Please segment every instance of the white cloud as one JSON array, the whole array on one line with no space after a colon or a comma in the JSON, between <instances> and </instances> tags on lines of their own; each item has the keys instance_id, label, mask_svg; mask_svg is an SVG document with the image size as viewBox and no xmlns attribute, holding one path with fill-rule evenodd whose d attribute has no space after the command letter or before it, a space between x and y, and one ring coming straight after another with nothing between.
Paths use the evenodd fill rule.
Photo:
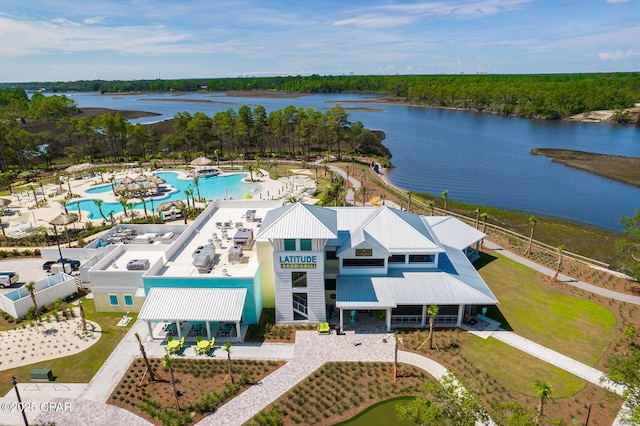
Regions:
<instances>
[{"instance_id":1,"label":"white cloud","mask_svg":"<svg viewBox=\"0 0 640 426\"><path fill-rule=\"evenodd\" d=\"M389 16L381 14L365 14L367 15L362 15L352 18L337 21L333 24L338 26L347 25L351 25L363 28L385 28L403 26L413 22L418 18L411 16Z\"/></svg>"},{"instance_id":2,"label":"white cloud","mask_svg":"<svg viewBox=\"0 0 640 426\"><path fill-rule=\"evenodd\" d=\"M599 58L603 60L620 60L627 59L640 56L640 51L632 49L625 51L618 49L612 52L600 52L598 55Z\"/></svg>"},{"instance_id":3,"label":"white cloud","mask_svg":"<svg viewBox=\"0 0 640 426\"><path fill-rule=\"evenodd\" d=\"M83 20L83 23L90 25L99 24L101 24L105 22L105 18L103 17L91 17Z\"/></svg>"},{"instance_id":4,"label":"white cloud","mask_svg":"<svg viewBox=\"0 0 640 426\"><path fill-rule=\"evenodd\" d=\"M606 0L607 3L614 4L628 3L631 1L629 0Z\"/></svg>"}]
</instances>

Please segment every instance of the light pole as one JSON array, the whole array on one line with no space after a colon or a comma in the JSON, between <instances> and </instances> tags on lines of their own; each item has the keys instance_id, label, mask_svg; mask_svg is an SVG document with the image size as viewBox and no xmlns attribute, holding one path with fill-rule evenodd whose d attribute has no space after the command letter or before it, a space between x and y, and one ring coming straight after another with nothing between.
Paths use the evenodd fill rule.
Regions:
<instances>
[{"instance_id":1,"label":"light pole","mask_svg":"<svg viewBox=\"0 0 640 426\"><path fill-rule=\"evenodd\" d=\"M63 268L63 272L67 273L66 272L65 266L64 259L62 255L61 248L59 241L59 235L57 231L57 226L55 225L51 225L53 226L56 239L57 246L59 254L59 258L62 264ZM41 219L39 219L39 221L46 222L45 220Z\"/></svg>"},{"instance_id":2,"label":"light pole","mask_svg":"<svg viewBox=\"0 0 640 426\"><path fill-rule=\"evenodd\" d=\"M25 426L29 426L25 411L23 405L22 407L22 402L20 394L18 389L16 377L12 376L11 381L16 393L18 401L18 408L22 415L24 423Z\"/></svg>"}]
</instances>

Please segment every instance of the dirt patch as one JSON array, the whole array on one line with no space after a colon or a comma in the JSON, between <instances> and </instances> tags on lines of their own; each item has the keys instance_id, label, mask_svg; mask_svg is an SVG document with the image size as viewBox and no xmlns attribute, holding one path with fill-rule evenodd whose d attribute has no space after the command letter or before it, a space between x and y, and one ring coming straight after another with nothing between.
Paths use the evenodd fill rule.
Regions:
<instances>
[{"instance_id":1,"label":"dirt patch","mask_svg":"<svg viewBox=\"0 0 640 426\"><path fill-rule=\"evenodd\" d=\"M531 150L531 154L536 155L543 155L552 159L552 161L602 176L617 181L640 187L640 158L600 154L581 151L557 149L535 148Z\"/></svg>"},{"instance_id":2,"label":"dirt patch","mask_svg":"<svg viewBox=\"0 0 640 426\"><path fill-rule=\"evenodd\" d=\"M279 368L285 362L246 360L232 360L232 367L236 384L241 384L236 388L231 385L227 375L227 360L199 359L172 359L181 412L179 415L176 410L176 403L169 380L169 373L163 370L162 359L150 358L151 366L166 381L150 382L142 359L138 358L132 362L108 400L110 404L126 409L158 425L164 424L162 419L184 420L184 422L170 424L195 424L230 399L236 396Z\"/></svg>"}]
</instances>

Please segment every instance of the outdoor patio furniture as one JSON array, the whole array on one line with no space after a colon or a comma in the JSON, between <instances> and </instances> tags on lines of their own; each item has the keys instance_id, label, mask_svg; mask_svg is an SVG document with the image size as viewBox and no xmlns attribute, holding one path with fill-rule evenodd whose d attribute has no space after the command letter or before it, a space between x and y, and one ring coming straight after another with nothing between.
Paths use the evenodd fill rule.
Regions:
<instances>
[{"instance_id":1,"label":"outdoor patio furniture","mask_svg":"<svg viewBox=\"0 0 640 426\"><path fill-rule=\"evenodd\" d=\"M202 341L197 342L196 347L195 349L197 354L203 354L203 355L208 353L210 349L210 342L207 340L200 340Z\"/></svg>"},{"instance_id":2,"label":"outdoor patio furniture","mask_svg":"<svg viewBox=\"0 0 640 426\"><path fill-rule=\"evenodd\" d=\"M323 334L327 335L330 334L330 328L329 323L325 322L322 322L318 324L317 327L318 334L323 335Z\"/></svg>"},{"instance_id":3,"label":"outdoor patio furniture","mask_svg":"<svg viewBox=\"0 0 640 426\"><path fill-rule=\"evenodd\" d=\"M182 345L181 343L183 339L179 340L169 340L165 348L167 352L175 354L179 353Z\"/></svg>"}]
</instances>

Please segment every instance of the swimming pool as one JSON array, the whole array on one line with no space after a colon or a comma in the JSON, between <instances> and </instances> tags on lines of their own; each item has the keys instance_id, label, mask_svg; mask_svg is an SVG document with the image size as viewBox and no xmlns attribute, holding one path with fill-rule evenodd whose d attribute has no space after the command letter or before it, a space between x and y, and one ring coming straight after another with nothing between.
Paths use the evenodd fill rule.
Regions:
<instances>
[{"instance_id":1,"label":"swimming pool","mask_svg":"<svg viewBox=\"0 0 640 426\"><path fill-rule=\"evenodd\" d=\"M209 201L227 198L240 199L247 195L256 195L259 185L240 181L246 176L242 174L233 174L204 178L200 178L198 184L201 196ZM167 185L174 189L171 193L158 197L154 197L154 208L161 202L183 200L187 199L183 191L193 189L197 198L197 191L193 179L181 179L176 172L159 172L154 174L165 180ZM98 219L102 217L93 199L85 199L78 201L71 201L66 208L71 212L75 212L79 208L88 214L90 219ZM102 211L107 218L112 210L114 214L122 213L123 209L121 204L117 202L111 203L103 202ZM87 190L88 196L112 191L111 185L107 184ZM145 199L146 208L151 213L151 203L150 199ZM143 202L138 202L133 209L143 209Z\"/></svg>"}]
</instances>

